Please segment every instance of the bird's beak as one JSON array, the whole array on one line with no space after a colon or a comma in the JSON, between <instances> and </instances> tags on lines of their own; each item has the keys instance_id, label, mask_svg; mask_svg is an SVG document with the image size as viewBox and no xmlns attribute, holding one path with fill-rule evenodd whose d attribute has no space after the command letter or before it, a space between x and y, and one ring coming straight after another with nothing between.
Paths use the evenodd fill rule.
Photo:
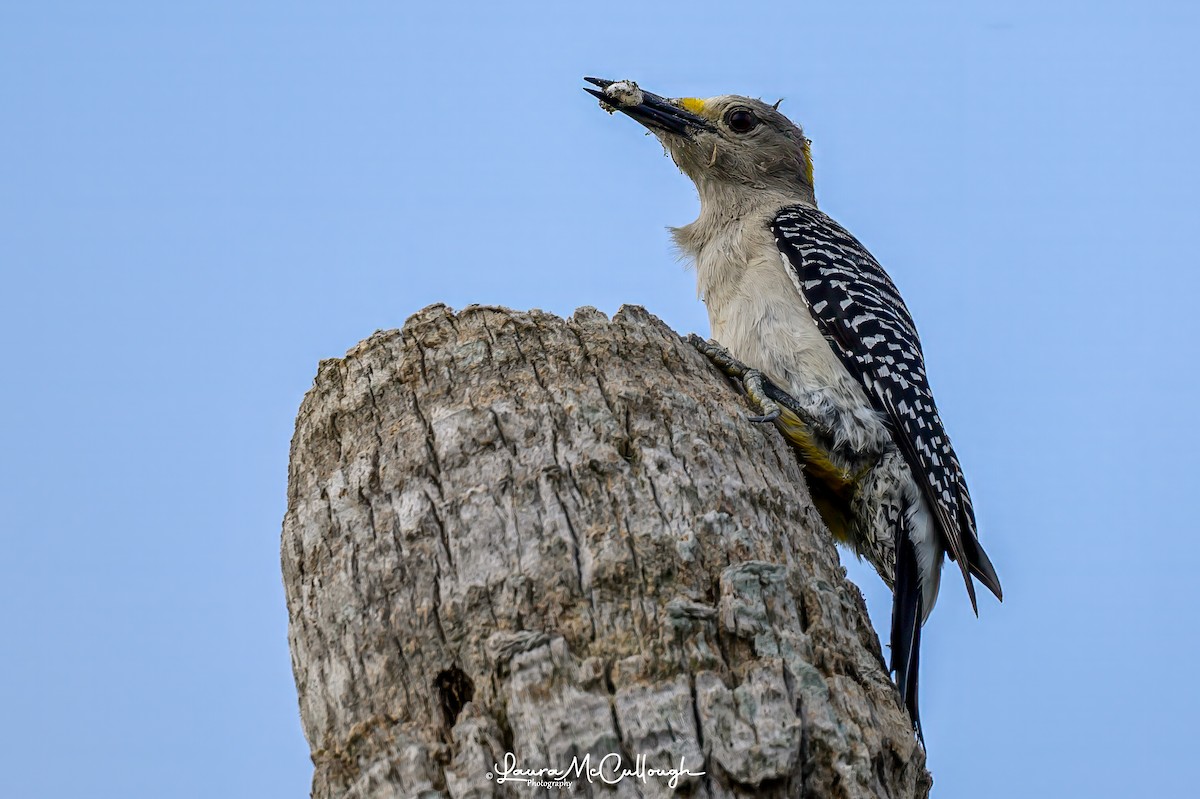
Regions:
<instances>
[{"instance_id":1,"label":"bird's beak","mask_svg":"<svg viewBox=\"0 0 1200 799\"><path fill-rule=\"evenodd\" d=\"M708 121L688 111L665 98L638 88L631 101L631 96L605 92L608 88L618 82L592 77L584 77L585 81L599 87L600 91L589 88L583 89L598 99L606 110L614 109L622 112L653 131L663 131L690 138L691 134L701 130L709 130L713 127Z\"/></svg>"}]
</instances>

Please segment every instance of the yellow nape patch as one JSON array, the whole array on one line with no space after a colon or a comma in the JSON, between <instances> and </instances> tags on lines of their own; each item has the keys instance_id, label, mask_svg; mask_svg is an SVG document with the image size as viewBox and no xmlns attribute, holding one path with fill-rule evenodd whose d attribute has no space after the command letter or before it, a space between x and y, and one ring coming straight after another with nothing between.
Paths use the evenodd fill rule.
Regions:
<instances>
[{"instance_id":1,"label":"yellow nape patch","mask_svg":"<svg viewBox=\"0 0 1200 799\"><path fill-rule=\"evenodd\" d=\"M802 166L805 179L810 186L814 186L813 171L813 165L811 155L811 149L810 144L806 138L802 146L803 160Z\"/></svg>"},{"instance_id":2,"label":"yellow nape patch","mask_svg":"<svg viewBox=\"0 0 1200 799\"><path fill-rule=\"evenodd\" d=\"M680 106L691 113L698 115L703 113L706 104L704 100L697 98L682 98L678 100Z\"/></svg>"}]
</instances>

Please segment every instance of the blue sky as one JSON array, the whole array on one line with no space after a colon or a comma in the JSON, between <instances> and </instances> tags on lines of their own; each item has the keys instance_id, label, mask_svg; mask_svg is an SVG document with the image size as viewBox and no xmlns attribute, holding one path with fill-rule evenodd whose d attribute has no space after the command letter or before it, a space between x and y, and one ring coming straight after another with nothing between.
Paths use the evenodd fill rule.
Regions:
<instances>
[{"instance_id":1,"label":"blue sky","mask_svg":"<svg viewBox=\"0 0 1200 799\"><path fill-rule=\"evenodd\" d=\"M1195 248L1200 10L1192 3L883 4L709 3L681 4L382 3L6 3L0 6L0 341L3 345L0 600L5 616L0 675L0 795L60 797L305 796L311 772L291 680L278 552L291 424L318 363L432 302L502 304L566 314L581 305L643 304L681 332L708 330L691 274L676 262L664 226L691 221L698 207L690 184L631 120L603 115L580 89L583 74L633 78L660 94L778 96L814 141L818 200L879 256L904 293L922 333L933 386L973 488L984 540L1006 586L1003 606L984 598L976 621L959 586L949 583L926 630L921 697L936 797L1191 796L1200 692L1192 673L1200 654L1193 573L1200 549L1194 518L1197 276ZM881 630L887 625L888 593L866 567L850 564Z\"/></svg>"}]
</instances>

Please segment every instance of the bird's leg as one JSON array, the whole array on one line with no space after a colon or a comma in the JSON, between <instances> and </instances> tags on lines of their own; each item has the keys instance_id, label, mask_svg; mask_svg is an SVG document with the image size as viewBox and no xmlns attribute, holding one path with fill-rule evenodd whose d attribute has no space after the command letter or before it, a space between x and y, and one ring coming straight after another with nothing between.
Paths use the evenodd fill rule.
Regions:
<instances>
[{"instance_id":1,"label":"bird's leg","mask_svg":"<svg viewBox=\"0 0 1200 799\"><path fill-rule=\"evenodd\" d=\"M872 464L853 462L843 453L836 451L826 443L834 441L834 433L828 426L818 419L799 401L774 383L759 371L744 364L715 342L707 341L692 333L688 341L712 362L720 371L740 384L752 406L759 413L748 418L754 422L774 422L790 443L797 448L810 474L818 479L837 495L848 499L853 493L856 485Z\"/></svg>"},{"instance_id":2,"label":"bird's leg","mask_svg":"<svg viewBox=\"0 0 1200 799\"><path fill-rule=\"evenodd\" d=\"M695 334L691 334L688 341L704 355L724 374L738 383L744 390L753 407L759 411L759 415L748 417L752 422L767 422L774 421L782 414L782 409L778 402L767 395L766 388L769 381L759 370L751 368L731 355L727 350L714 342L704 340Z\"/></svg>"},{"instance_id":3,"label":"bird's leg","mask_svg":"<svg viewBox=\"0 0 1200 799\"><path fill-rule=\"evenodd\" d=\"M797 416L807 427L828 438L834 437L832 431L820 422L793 397L768 378L759 370L750 367L736 358L727 350L714 341L706 341L694 333L689 336L689 342L704 355L724 374L739 384L743 389L754 408L759 411L759 415L748 417L752 422L767 422L779 420L785 408Z\"/></svg>"}]
</instances>

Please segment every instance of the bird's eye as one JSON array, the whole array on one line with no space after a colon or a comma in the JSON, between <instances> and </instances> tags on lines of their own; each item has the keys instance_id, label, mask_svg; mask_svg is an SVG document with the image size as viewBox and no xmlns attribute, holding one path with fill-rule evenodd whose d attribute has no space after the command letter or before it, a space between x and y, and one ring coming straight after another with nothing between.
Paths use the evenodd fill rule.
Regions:
<instances>
[{"instance_id":1,"label":"bird's eye","mask_svg":"<svg viewBox=\"0 0 1200 799\"><path fill-rule=\"evenodd\" d=\"M739 133L744 133L748 132L758 125L759 121L756 115L748 109L744 108L734 108L726 116L726 123L732 131Z\"/></svg>"}]
</instances>

